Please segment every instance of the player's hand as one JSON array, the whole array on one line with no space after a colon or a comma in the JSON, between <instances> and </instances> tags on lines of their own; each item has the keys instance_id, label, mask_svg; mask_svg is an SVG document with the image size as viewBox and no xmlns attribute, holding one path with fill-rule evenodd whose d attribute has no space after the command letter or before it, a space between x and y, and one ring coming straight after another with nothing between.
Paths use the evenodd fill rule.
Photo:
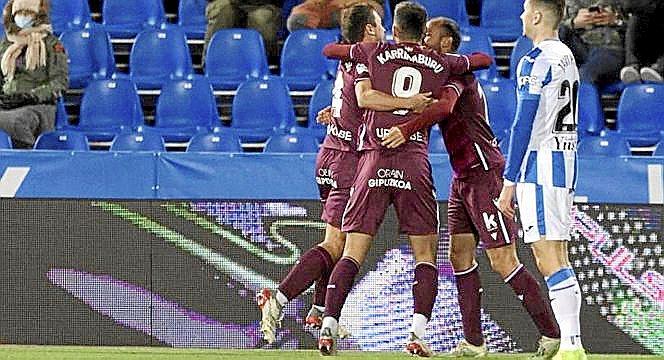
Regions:
<instances>
[{"instance_id":1,"label":"player's hand","mask_svg":"<svg viewBox=\"0 0 664 360\"><path fill-rule=\"evenodd\" d=\"M515 209L513 203L514 196L515 190L515 185L508 186L504 184L497 203L498 209L510 219L514 219L515 215Z\"/></svg>"},{"instance_id":2,"label":"player's hand","mask_svg":"<svg viewBox=\"0 0 664 360\"><path fill-rule=\"evenodd\" d=\"M384 137L382 142L382 146L389 148L395 148L405 143L407 140L403 135L401 131L398 127L392 127L389 131L388 135Z\"/></svg>"},{"instance_id":3,"label":"player's hand","mask_svg":"<svg viewBox=\"0 0 664 360\"><path fill-rule=\"evenodd\" d=\"M328 106L318 112L317 114L316 121L321 124L327 125L331 123L333 118L331 106Z\"/></svg>"},{"instance_id":4,"label":"player's hand","mask_svg":"<svg viewBox=\"0 0 664 360\"><path fill-rule=\"evenodd\" d=\"M587 8L583 8L578 11L577 15L573 21L574 28L579 29L588 27L595 24L595 19L596 13L590 12Z\"/></svg>"},{"instance_id":5,"label":"player's hand","mask_svg":"<svg viewBox=\"0 0 664 360\"><path fill-rule=\"evenodd\" d=\"M432 94L430 91L425 93L420 93L408 98L409 102L409 106L408 109L416 113L422 113L428 106L434 102L434 100L431 96Z\"/></svg>"}]
</instances>

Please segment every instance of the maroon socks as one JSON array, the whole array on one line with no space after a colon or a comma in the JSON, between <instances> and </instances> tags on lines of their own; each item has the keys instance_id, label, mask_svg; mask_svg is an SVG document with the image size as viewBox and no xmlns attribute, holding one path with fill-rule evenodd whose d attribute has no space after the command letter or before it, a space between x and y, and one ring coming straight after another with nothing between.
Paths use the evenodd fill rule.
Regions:
<instances>
[{"instance_id":1,"label":"maroon socks","mask_svg":"<svg viewBox=\"0 0 664 360\"><path fill-rule=\"evenodd\" d=\"M481 284L478 269L478 265L474 264L472 267L463 271L455 272L456 283L458 292L458 300L461 313L465 340L471 344L477 346L483 345L484 341L482 333L480 312L481 308Z\"/></svg>"},{"instance_id":2,"label":"maroon socks","mask_svg":"<svg viewBox=\"0 0 664 360\"><path fill-rule=\"evenodd\" d=\"M297 263L291 270L284 280L280 284L278 289L289 301L298 296L312 285L317 280L325 282L323 289L327 286L327 281L334 265L332 258L328 252L320 246L316 246L303 254ZM319 306L318 300L319 293L317 284L314 303ZM324 299L325 294L323 290L322 298Z\"/></svg>"},{"instance_id":3,"label":"maroon socks","mask_svg":"<svg viewBox=\"0 0 664 360\"><path fill-rule=\"evenodd\" d=\"M552 338L560 338L560 331L552 312L549 307L542 293L538 282L521 263L504 281L510 285L519 298L538 329L541 335Z\"/></svg>"}]
</instances>

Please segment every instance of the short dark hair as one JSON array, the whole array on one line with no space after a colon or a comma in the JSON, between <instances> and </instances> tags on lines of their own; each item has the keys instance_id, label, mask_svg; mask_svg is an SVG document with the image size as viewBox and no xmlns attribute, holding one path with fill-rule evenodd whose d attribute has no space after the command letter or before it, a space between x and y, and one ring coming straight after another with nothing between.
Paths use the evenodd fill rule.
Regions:
<instances>
[{"instance_id":1,"label":"short dark hair","mask_svg":"<svg viewBox=\"0 0 664 360\"><path fill-rule=\"evenodd\" d=\"M353 43L361 42L364 37L364 31L367 24L376 26L373 8L365 4L359 4L346 9L342 12L342 36L346 42Z\"/></svg>"},{"instance_id":2,"label":"short dark hair","mask_svg":"<svg viewBox=\"0 0 664 360\"><path fill-rule=\"evenodd\" d=\"M427 18L427 12L425 8L417 2L408 1L398 3L395 9L394 23L397 25L401 33L401 37L407 38L410 40L421 40L424 34Z\"/></svg>"},{"instance_id":3,"label":"short dark hair","mask_svg":"<svg viewBox=\"0 0 664 360\"><path fill-rule=\"evenodd\" d=\"M443 17L436 17L429 20L431 22L433 22L437 25L444 31L446 35L452 37L452 51L455 52L457 51L461 43L461 33L460 28L457 22L451 18Z\"/></svg>"},{"instance_id":4,"label":"short dark hair","mask_svg":"<svg viewBox=\"0 0 664 360\"><path fill-rule=\"evenodd\" d=\"M552 25L557 29L561 22L564 16L566 7L565 0L531 0L531 2L539 6L543 6L550 10L554 16Z\"/></svg>"}]
</instances>

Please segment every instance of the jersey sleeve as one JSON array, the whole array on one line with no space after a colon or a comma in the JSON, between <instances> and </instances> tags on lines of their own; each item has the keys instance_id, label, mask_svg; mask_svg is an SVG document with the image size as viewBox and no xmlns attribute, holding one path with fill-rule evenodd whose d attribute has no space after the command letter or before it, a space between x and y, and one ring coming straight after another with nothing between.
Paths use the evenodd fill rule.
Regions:
<instances>
[{"instance_id":1,"label":"jersey sleeve","mask_svg":"<svg viewBox=\"0 0 664 360\"><path fill-rule=\"evenodd\" d=\"M537 99L542 93L543 88L553 81L553 68L549 61L538 55L541 54L536 51L530 51L532 52L522 58L517 69L518 76L517 81L517 95L519 98L530 99Z\"/></svg>"},{"instance_id":2,"label":"jersey sleeve","mask_svg":"<svg viewBox=\"0 0 664 360\"><path fill-rule=\"evenodd\" d=\"M355 62L355 81L356 83L360 81L365 80L370 78L369 67L369 61L370 55L374 53L377 48L378 43L357 43L351 47L350 51L350 55L351 59Z\"/></svg>"},{"instance_id":3,"label":"jersey sleeve","mask_svg":"<svg viewBox=\"0 0 664 360\"><path fill-rule=\"evenodd\" d=\"M449 54L445 54L446 56L448 68L451 74L460 75L470 71L470 60L467 55Z\"/></svg>"}]
</instances>

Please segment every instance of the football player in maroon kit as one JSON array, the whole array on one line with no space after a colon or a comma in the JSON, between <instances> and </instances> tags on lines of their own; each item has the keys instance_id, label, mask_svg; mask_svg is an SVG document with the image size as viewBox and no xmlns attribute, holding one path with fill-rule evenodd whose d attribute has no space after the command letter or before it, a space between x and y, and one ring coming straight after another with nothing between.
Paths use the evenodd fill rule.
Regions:
<instances>
[{"instance_id":1,"label":"football player in maroon kit","mask_svg":"<svg viewBox=\"0 0 664 360\"><path fill-rule=\"evenodd\" d=\"M438 210L427 151L427 132L415 132L404 146L397 149L389 149L380 145L390 128L408 121L417 115L407 109L393 111L366 111L359 138L361 154L349 201L343 216L342 231L348 233L343 255L335 267L329 281L325 304L325 313L318 348L323 355L334 355L340 313L343 305L388 206L394 204L402 232L408 234L416 262L413 290L414 312L412 327L407 342L406 351L421 356L431 356L432 352L422 339L427 323L430 318L438 287L437 278L436 252L438 239ZM426 10L419 4L408 1L397 4L393 32L396 44L381 43L359 44L352 46L328 45L324 51L329 56L341 58L349 57L362 65L357 67L358 76L356 88L358 104L362 107L372 91L390 92L397 97L407 97L424 92L431 92L434 98L440 99L444 92L444 86L452 74L462 74L475 68L488 66L492 61L486 54L475 54L470 57L439 54L421 45L427 17ZM438 106L431 106L421 114L428 117L438 114Z\"/></svg>"},{"instance_id":2,"label":"football player in maroon kit","mask_svg":"<svg viewBox=\"0 0 664 360\"><path fill-rule=\"evenodd\" d=\"M345 241L345 234L340 231L343 212L350 195L350 188L355 174L359 156L357 150L357 135L363 112L358 106L355 94L355 81L358 75L356 63L348 59L340 63L334 88L331 110L331 119L323 145L317 157L315 172L323 208L322 220L327 224L324 241L303 254L297 263L279 285L277 289L262 289L257 295L257 300L261 313L261 330L267 343L274 343L276 339L276 331L280 324L283 308L288 302L302 293L316 281L313 305L305 320L305 326L320 328L329 276L336 262L341 256ZM367 5L358 5L344 11L343 36L347 43L375 43L383 40L384 32L380 17L377 12ZM363 103L364 107L381 110L409 109L419 113L433 100L426 94L415 94L407 98L399 98L377 91L372 91ZM342 328L341 335L347 335Z\"/></svg>"},{"instance_id":3,"label":"football player in maroon kit","mask_svg":"<svg viewBox=\"0 0 664 360\"><path fill-rule=\"evenodd\" d=\"M453 177L450 188L448 219L450 238L449 258L454 268L465 337L452 353L457 356L477 357L486 355L488 351L481 330L480 310L481 304L481 285L475 257L475 249L479 240L485 248L493 269L511 286L542 335L539 344L538 355L547 360L554 356L560 343L560 331L537 281L519 261L516 252L515 243L518 237L518 226L513 218L504 217L495 204L502 188L505 160L498 147L487 118L487 106L482 87L471 72L463 75L451 77L447 86L443 112L440 119L419 117L391 129L382 144L389 148L395 148L403 144L415 132L429 129L434 123L438 123L448 151L453 171ZM456 52L462 39L458 25L453 20L445 18L433 18L427 24L426 46L440 53Z\"/></svg>"}]
</instances>

